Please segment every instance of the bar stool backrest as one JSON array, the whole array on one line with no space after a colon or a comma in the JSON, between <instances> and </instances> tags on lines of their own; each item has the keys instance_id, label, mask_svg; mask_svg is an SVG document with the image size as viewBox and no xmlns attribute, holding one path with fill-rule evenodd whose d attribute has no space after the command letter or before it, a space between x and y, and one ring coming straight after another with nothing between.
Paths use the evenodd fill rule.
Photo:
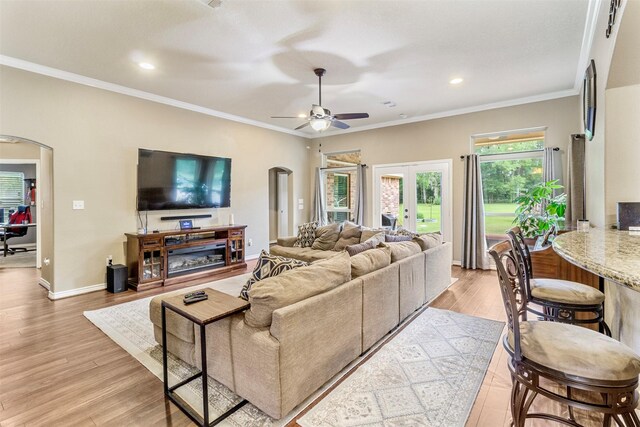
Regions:
<instances>
[{"instance_id":1,"label":"bar stool backrest","mask_svg":"<svg viewBox=\"0 0 640 427\"><path fill-rule=\"evenodd\" d=\"M531 290L530 281L533 276L531 256L530 252L520 228L516 226L506 232L509 237L514 250L514 255L520 266L520 272L522 276L524 294L528 302L531 300Z\"/></svg>"},{"instance_id":2,"label":"bar stool backrest","mask_svg":"<svg viewBox=\"0 0 640 427\"><path fill-rule=\"evenodd\" d=\"M514 253L514 249L510 241L506 240L492 246L489 251L495 262L498 275L499 283L507 318L507 324L509 331L513 337L513 346L514 354L513 356L516 361L521 361L520 332L519 324L521 320L525 319L527 302L522 293L522 273L520 270L520 264L517 260Z\"/></svg>"}]
</instances>

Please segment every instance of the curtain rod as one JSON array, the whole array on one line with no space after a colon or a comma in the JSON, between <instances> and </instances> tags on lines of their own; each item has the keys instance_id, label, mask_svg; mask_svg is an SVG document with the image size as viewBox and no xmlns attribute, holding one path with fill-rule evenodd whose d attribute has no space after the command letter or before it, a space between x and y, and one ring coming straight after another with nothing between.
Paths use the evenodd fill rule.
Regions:
<instances>
[{"instance_id":1,"label":"curtain rod","mask_svg":"<svg viewBox=\"0 0 640 427\"><path fill-rule=\"evenodd\" d=\"M347 166L335 168L323 167L319 168L320 170L335 169L339 169L344 168L355 167L359 165L355 165L353 166ZM358 164L363 167L368 167L367 164Z\"/></svg>"},{"instance_id":2,"label":"curtain rod","mask_svg":"<svg viewBox=\"0 0 640 427\"><path fill-rule=\"evenodd\" d=\"M529 150L527 151L521 151L513 153L514 154L532 153L536 153L544 150ZM492 155L501 154L512 154L510 153L495 153L491 154L483 154L479 155L479 157ZM553 151L558 151L561 149L558 147L553 147ZM465 155L461 155L460 158L461 160L465 158Z\"/></svg>"}]
</instances>

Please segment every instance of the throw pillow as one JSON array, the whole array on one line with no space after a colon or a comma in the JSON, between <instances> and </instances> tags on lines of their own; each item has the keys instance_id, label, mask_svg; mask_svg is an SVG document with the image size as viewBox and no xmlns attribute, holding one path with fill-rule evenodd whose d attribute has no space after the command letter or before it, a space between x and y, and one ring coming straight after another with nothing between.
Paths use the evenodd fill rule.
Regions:
<instances>
[{"instance_id":1,"label":"throw pillow","mask_svg":"<svg viewBox=\"0 0 640 427\"><path fill-rule=\"evenodd\" d=\"M346 249L350 256L353 256L368 250L376 248L379 242L371 239L365 242L347 246Z\"/></svg>"},{"instance_id":2,"label":"throw pillow","mask_svg":"<svg viewBox=\"0 0 640 427\"><path fill-rule=\"evenodd\" d=\"M400 227L395 231L395 235L406 236L408 236L412 238L418 236L418 234L414 232L401 227Z\"/></svg>"},{"instance_id":3,"label":"throw pillow","mask_svg":"<svg viewBox=\"0 0 640 427\"><path fill-rule=\"evenodd\" d=\"M340 235L340 223L334 223L322 227L318 227L315 232L315 239L311 247L312 249L319 250L327 251L333 249Z\"/></svg>"},{"instance_id":4,"label":"throw pillow","mask_svg":"<svg viewBox=\"0 0 640 427\"><path fill-rule=\"evenodd\" d=\"M351 257L351 272L352 278L357 278L369 273L383 268L391 264L391 251L388 246L381 247L366 251Z\"/></svg>"},{"instance_id":5,"label":"throw pillow","mask_svg":"<svg viewBox=\"0 0 640 427\"><path fill-rule=\"evenodd\" d=\"M310 222L302 224L298 228L298 234L296 242L294 243L294 247L311 247L315 238L315 233L318 223L316 222Z\"/></svg>"},{"instance_id":6,"label":"throw pillow","mask_svg":"<svg viewBox=\"0 0 640 427\"><path fill-rule=\"evenodd\" d=\"M438 232L435 233L430 233L422 234L418 236L413 238L413 242L414 241L419 244L423 251L436 247L442 244L443 240L442 235Z\"/></svg>"},{"instance_id":7,"label":"throw pillow","mask_svg":"<svg viewBox=\"0 0 640 427\"><path fill-rule=\"evenodd\" d=\"M249 299L249 292L255 283L266 278L276 276L281 273L295 268L308 265L307 262L297 260L280 256L272 255L263 250L262 250L256 265L251 276L243 287L240 293L240 298L247 300Z\"/></svg>"},{"instance_id":8,"label":"throw pillow","mask_svg":"<svg viewBox=\"0 0 640 427\"><path fill-rule=\"evenodd\" d=\"M351 280L351 265L350 258L345 251L330 258L317 261L310 265L288 271L276 277L268 278L257 283L252 290L250 298L251 308L245 312L245 322L250 326L258 328L271 325L274 311L335 288Z\"/></svg>"},{"instance_id":9,"label":"throw pillow","mask_svg":"<svg viewBox=\"0 0 640 427\"><path fill-rule=\"evenodd\" d=\"M363 226L362 230L360 242L362 243L377 235L381 233L382 233L384 237L385 229L376 229L364 228Z\"/></svg>"},{"instance_id":10,"label":"throw pillow","mask_svg":"<svg viewBox=\"0 0 640 427\"><path fill-rule=\"evenodd\" d=\"M345 220L340 236L333 249L335 251L341 251L345 249L348 245L356 244L360 242L361 234L361 227L357 224Z\"/></svg>"},{"instance_id":11,"label":"throw pillow","mask_svg":"<svg viewBox=\"0 0 640 427\"><path fill-rule=\"evenodd\" d=\"M394 242L411 241L412 237L411 236L403 235L391 235L387 234L386 236L385 234L385 242Z\"/></svg>"},{"instance_id":12,"label":"throw pillow","mask_svg":"<svg viewBox=\"0 0 640 427\"><path fill-rule=\"evenodd\" d=\"M385 243L385 233L383 232L379 232L368 239L364 241L366 242L370 241L374 241L379 244L380 243Z\"/></svg>"}]
</instances>

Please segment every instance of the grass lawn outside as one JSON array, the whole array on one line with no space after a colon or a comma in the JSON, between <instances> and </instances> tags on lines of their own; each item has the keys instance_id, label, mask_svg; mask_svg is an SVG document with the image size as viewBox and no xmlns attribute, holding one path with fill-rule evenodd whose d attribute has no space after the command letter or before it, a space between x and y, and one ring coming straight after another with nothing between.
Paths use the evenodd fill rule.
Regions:
<instances>
[{"instance_id":1,"label":"grass lawn outside","mask_svg":"<svg viewBox=\"0 0 640 427\"><path fill-rule=\"evenodd\" d=\"M508 217L504 216L485 216L485 230L486 234L495 234L502 235L513 226L512 222L515 217L515 210L518 204L500 203L484 204L485 213L513 213L513 215ZM436 232L441 230L441 212L440 205L434 204L418 204L417 209L418 214L425 220L418 220L416 233ZM403 205L400 204L398 216L398 226L402 226L404 221L403 214Z\"/></svg>"}]
</instances>

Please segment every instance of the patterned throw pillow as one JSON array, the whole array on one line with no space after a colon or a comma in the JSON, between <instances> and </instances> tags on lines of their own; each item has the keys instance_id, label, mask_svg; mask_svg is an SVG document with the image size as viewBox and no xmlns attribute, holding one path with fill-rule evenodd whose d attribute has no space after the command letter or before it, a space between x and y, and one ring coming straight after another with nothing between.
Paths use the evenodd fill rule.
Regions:
<instances>
[{"instance_id":1,"label":"patterned throw pillow","mask_svg":"<svg viewBox=\"0 0 640 427\"><path fill-rule=\"evenodd\" d=\"M302 224L298 228L298 234L296 242L294 243L294 247L311 247L315 238L315 234L318 223L316 222L310 222Z\"/></svg>"},{"instance_id":2,"label":"patterned throw pillow","mask_svg":"<svg viewBox=\"0 0 640 427\"><path fill-rule=\"evenodd\" d=\"M411 236L405 235L385 235L385 242L394 242L411 241L413 238Z\"/></svg>"},{"instance_id":3,"label":"patterned throw pillow","mask_svg":"<svg viewBox=\"0 0 640 427\"><path fill-rule=\"evenodd\" d=\"M257 263L253 271L251 276L243 287L240 294L240 298L247 300L250 298L248 294L252 286L257 282L266 278L276 276L284 272L295 268L309 265L308 263L293 259L269 254L264 250L262 250Z\"/></svg>"}]
</instances>

